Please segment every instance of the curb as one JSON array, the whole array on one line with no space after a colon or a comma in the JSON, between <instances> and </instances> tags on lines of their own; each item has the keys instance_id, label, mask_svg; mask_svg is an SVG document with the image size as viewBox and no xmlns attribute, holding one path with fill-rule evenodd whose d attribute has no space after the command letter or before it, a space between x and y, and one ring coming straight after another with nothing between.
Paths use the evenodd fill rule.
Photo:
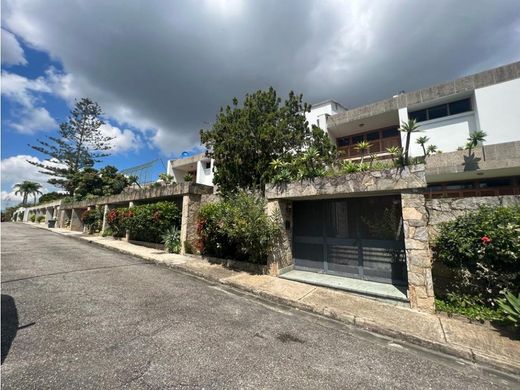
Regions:
<instances>
[{"instance_id":1,"label":"curb","mask_svg":"<svg viewBox=\"0 0 520 390\"><path fill-rule=\"evenodd\" d=\"M119 253L132 256L153 263L218 284L229 286L236 289L250 293L272 302L322 316L370 332L409 343L414 345L462 359L482 366L491 370L497 370L498 374L513 375L515 380L520 380L520 366L512 364L497 357L485 355L466 347L440 343L402 332L393 330L375 323L370 320L350 315L337 314L334 310L326 308L320 309L304 303L288 299L237 283L227 278L215 277L180 264L161 262L156 259L118 248L107 246L102 243L83 238L76 235L68 235L53 231L45 227L34 226L64 237L71 238L84 243L93 244L99 247Z\"/></svg>"}]
</instances>

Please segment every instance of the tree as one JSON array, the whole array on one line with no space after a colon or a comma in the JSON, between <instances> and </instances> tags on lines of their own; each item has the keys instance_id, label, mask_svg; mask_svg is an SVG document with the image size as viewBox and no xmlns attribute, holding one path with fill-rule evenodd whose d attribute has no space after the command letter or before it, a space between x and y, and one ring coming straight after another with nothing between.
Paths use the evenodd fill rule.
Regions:
<instances>
[{"instance_id":1,"label":"tree","mask_svg":"<svg viewBox=\"0 0 520 390\"><path fill-rule=\"evenodd\" d=\"M108 156L106 152L111 148L110 141L114 138L105 136L101 133L100 126L105 123L100 119L102 112L100 105L88 98L84 98L76 102L67 121L59 125L58 136L48 136L46 141L37 139L38 145L29 145L35 150L49 157L42 163L27 160L32 164L44 170L40 172L53 177L47 181L66 190L70 195L74 195L75 186L71 178L82 169L91 167L102 158Z\"/></svg>"},{"instance_id":2,"label":"tree","mask_svg":"<svg viewBox=\"0 0 520 390\"><path fill-rule=\"evenodd\" d=\"M440 153L437 146L432 144L427 146L427 155L433 154L436 153Z\"/></svg>"},{"instance_id":3,"label":"tree","mask_svg":"<svg viewBox=\"0 0 520 390\"><path fill-rule=\"evenodd\" d=\"M207 130L201 130L201 141L208 150L207 155L215 160L216 170L213 179L222 194L236 193L240 189L264 191L266 183L271 181L274 173L270 166L273 160L286 161L312 147L319 153L322 159L332 162L335 157L335 147L324 132L315 126L311 129L305 119L305 113L310 111L310 106L303 102L303 95L296 95L291 91L287 99L283 102L272 87L267 90L246 95L242 107L234 97L232 105L221 109L213 126Z\"/></svg>"},{"instance_id":4,"label":"tree","mask_svg":"<svg viewBox=\"0 0 520 390\"><path fill-rule=\"evenodd\" d=\"M422 147L423 151L424 157L426 157L428 153L427 152L425 145L429 140L429 137L425 136L422 136L417 138L416 143L420 145Z\"/></svg>"},{"instance_id":5,"label":"tree","mask_svg":"<svg viewBox=\"0 0 520 390\"><path fill-rule=\"evenodd\" d=\"M91 167L88 167L78 172L71 178L71 182L75 186L74 195L75 199L80 200L88 196L107 196L121 193L124 189L133 183L137 179L132 176L128 177L118 172L117 168L109 165L99 170L99 171Z\"/></svg>"},{"instance_id":6,"label":"tree","mask_svg":"<svg viewBox=\"0 0 520 390\"><path fill-rule=\"evenodd\" d=\"M470 136L466 145L466 149L468 150L468 154L472 155L471 154L473 149L480 143L485 141L488 134L483 131L479 130L470 134Z\"/></svg>"},{"instance_id":7,"label":"tree","mask_svg":"<svg viewBox=\"0 0 520 390\"><path fill-rule=\"evenodd\" d=\"M66 194L60 193L54 191L54 192L45 193L39 198L38 203L41 204L49 202L58 200L63 198L67 195Z\"/></svg>"},{"instance_id":8,"label":"tree","mask_svg":"<svg viewBox=\"0 0 520 390\"><path fill-rule=\"evenodd\" d=\"M27 205L28 197L33 194L34 198L34 204L36 204L36 197L38 194L42 194L41 190L41 185L38 183L26 180L21 183L18 183L13 186L17 189L15 195L21 194L23 197L22 203L25 207Z\"/></svg>"},{"instance_id":9,"label":"tree","mask_svg":"<svg viewBox=\"0 0 520 390\"><path fill-rule=\"evenodd\" d=\"M409 151L411 134L413 133L420 132L419 125L417 124L415 119L410 119L406 122L403 121L400 128L399 129L400 131L406 133L406 141L404 155L404 163L405 165L409 165Z\"/></svg>"}]
</instances>

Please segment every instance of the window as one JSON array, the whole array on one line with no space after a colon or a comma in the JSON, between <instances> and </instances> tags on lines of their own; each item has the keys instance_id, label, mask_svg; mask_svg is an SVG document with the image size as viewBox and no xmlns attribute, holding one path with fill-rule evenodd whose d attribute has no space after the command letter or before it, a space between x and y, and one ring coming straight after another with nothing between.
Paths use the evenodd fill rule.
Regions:
<instances>
[{"instance_id":1,"label":"window","mask_svg":"<svg viewBox=\"0 0 520 390\"><path fill-rule=\"evenodd\" d=\"M360 142L364 141L364 135L356 135L358 136L353 136L352 139L352 144L354 145L359 143Z\"/></svg>"},{"instance_id":2,"label":"window","mask_svg":"<svg viewBox=\"0 0 520 390\"><path fill-rule=\"evenodd\" d=\"M471 102L470 98L460 100L456 101L431 107L424 109L411 112L409 114L410 119L414 119L418 122L430 120L471 111L472 109Z\"/></svg>"},{"instance_id":3,"label":"window","mask_svg":"<svg viewBox=\"0 0 520 390\"><path fill-rule=\"evenodd\" d=\"M320 121L321 120L317 119L317 126L320 127Z\"/></svg>"},{"instance_id":4,"label":"window","mask_svg":"<svg viewBox=\"0 0 520 390\"><path fill-rule=\"evenodd\" d=\"M337 145L338 147L347 146L349 145L349 137L342 137L337 139Z\"/></svg>"},{"instance_id":5,"label":"window","mask_svg":"<svg viewBox=\"0 0 520 390\"><path fill-rule=\"evenodd\" d=\"M480 181L480 185L479 183L480 188L501 187L511 186L511 181L508 177L504 179L489 179L485 181Z\"/></svg>"},{"instance_id":6,"label":"window","mask_svg":"<svg viewBox=\"0 0 520 390\"><path fill-rule=\"evenodd\" d=\"M366 135L366 139L367 141L371 141L378 140L379 138L379 132L371 132Z\"/></svg>"},{"instance_id":7,"label":"window","mask_svg":"<svg viewBox=\"0 0 520 390\"><path fill-rule=\"evenodd\" d=\"M206 163L205 161L205 169L210 169L211 167L211 161L207 161Z\"/></svg>"},{"instance_id":8,"label":"window","mask_svg":"<svg viewBox=\"0 0 520 390\"><path fill-rule=\"evenodd\" d=\"M387 138L399 136L399 130L396 128L389 128L391 129L386 129L382 131L382 138Z\"/></svg>"}]
</instances>

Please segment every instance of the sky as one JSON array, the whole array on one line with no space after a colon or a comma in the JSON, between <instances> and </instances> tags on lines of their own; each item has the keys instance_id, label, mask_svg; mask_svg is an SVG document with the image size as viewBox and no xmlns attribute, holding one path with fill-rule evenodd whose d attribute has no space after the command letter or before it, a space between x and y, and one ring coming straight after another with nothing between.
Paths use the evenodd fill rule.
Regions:
<instances>
[{"instance_id":1,"label":"sky","mask_svg":"<svg viewBox=\"0 0 520 390\"><path fill-rule=\"evenodd\" d=\"M291 90L304 95L304 100L311 104L331 98L350 108L393 96L400 91L409 91L520 60L520 8L518 0L438 0L434 1L340 0L309 1L305 0L141 0L2 0L1 41L2 208L18 203L22 198L15 195L12 186L23 179L42 183L44 193L55 190L28 160L41 161L46 157L28 146L55 133L59 123L64 122L75 100L88 97L98 102L104 111L102 133L114 137L111 156L102 162L123 169L158 159L154 173L165 171L162 163L187 151L194 153L202 150L199 140L199 129L210 127L220 107L231 103L233 98L272 86L284 97Z\"/></svg>"}]
</instances>

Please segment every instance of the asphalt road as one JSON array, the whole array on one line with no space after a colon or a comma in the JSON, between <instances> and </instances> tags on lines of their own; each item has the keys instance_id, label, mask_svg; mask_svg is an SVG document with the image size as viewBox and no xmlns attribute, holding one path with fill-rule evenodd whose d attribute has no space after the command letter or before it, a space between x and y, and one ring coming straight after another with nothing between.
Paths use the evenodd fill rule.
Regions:
<instances>
[{"instance_id":1,"label":"asphalt road","mask_svg":"<svg viewBox=\"0 0 520 390\"><path fill-rule=\"evenodd\" d=\"M2 389L106 389L117 388L140 389L182 388L229 389L245 388L344 389L502 389L519 385L504 377L461 361L405 346L314 315L287 308L162 267L46 231L20 224L2 223Z\"/></svg>"}]
</instances>

